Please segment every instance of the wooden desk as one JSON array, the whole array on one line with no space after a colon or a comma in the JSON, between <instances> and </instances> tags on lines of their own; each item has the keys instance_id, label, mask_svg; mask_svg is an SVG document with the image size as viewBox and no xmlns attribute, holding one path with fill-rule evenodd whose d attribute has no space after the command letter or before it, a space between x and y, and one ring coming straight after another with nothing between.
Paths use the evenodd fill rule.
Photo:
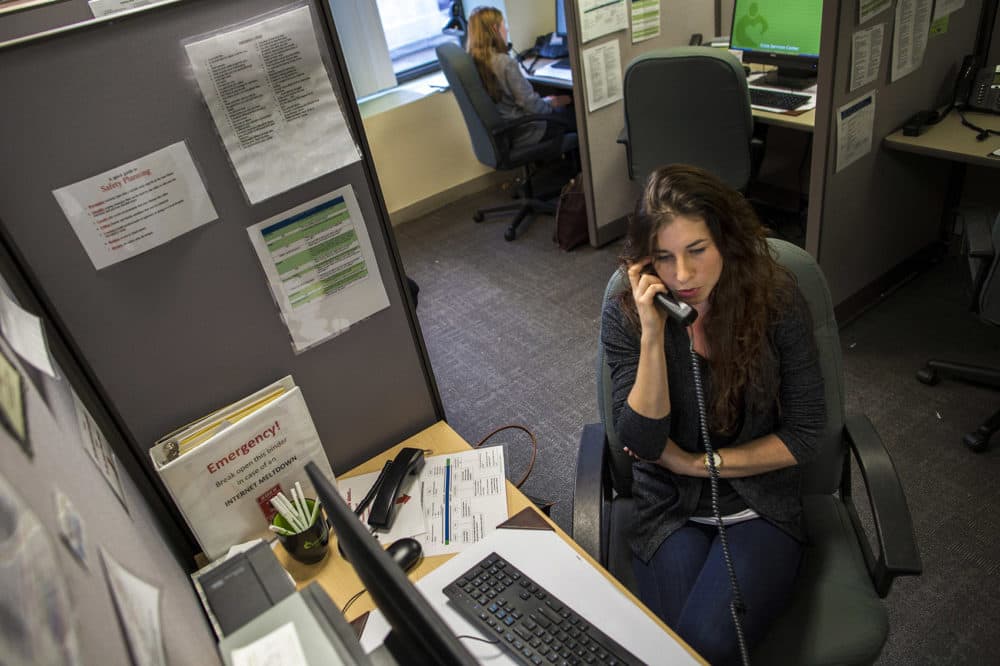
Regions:
<instances>
[{"instance_id":1,"label":"wooden desk","mask_svg":"<svg viewBox=\"0 0 1000 666\"><path fill-rule=\"evenodd\" d=\"M885 137L882 141L886 148L919 154L961 163L995 168L1000 166L1000 158L988 156L991 152L1000 148L1000 137L994 135L983 141L978 141L974 130L961 125L961 120L957 112L953 111L938 123L929 127L919 136L906 136L899 130ZM1000 129L1000 116L988 113L966 112L966 117L971 123L984 128Z\"/></svg>"},{"instance_id":2,"label":"wooden desk","mask_svg":"<svg viewBox=\"0 0 1000 666\"><path fill-rule=\"evenodd\" d=\"M815 108L798 115L792 115L767 111L752 109L752 114L755 122L760 122L768 125L779 126L802 131L812 132L815 124Z\"/></svg>"},{"instance_id":3,"label":"wooden desk","mask_svg":"<svg viewBox=\"0 0 1000 666\"><path fill-rule=\"evenodd\" d=\"M319 582L337 606L341 607L364 586L350 565L338 553L335 536L331 532L330 549L325 560L315 565L305 565L291 559L280 546L273 549L279 560L301 588L313 581ZM381 470L386 460L393 458L398 450L404 447L412 447L432 450L431 455L464 451L472 447L443 421L441 421L344 474L343 478ZM666 632L672 636L693 655L697 658L696 654L668 627L604 569L598 564L562 530L539 511L540 516L588 562L604 575L607 579L629 599L638 606ZM537 511L531 501L508 480L507 485L508 514L513 515L525 508ZM409 574L410 580L418 580L448 560L455 555L441 555L425 558ZM348 608L347 617L350 621L375 607L369 594L363 594Z\"/></svg>"}]
</instances>

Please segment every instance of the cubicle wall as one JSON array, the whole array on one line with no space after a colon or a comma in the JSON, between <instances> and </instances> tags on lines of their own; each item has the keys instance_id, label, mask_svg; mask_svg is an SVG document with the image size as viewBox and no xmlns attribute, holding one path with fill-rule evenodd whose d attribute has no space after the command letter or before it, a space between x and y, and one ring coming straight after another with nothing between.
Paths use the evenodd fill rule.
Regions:
<instances>
[{"instance_id":1,"label":"cubicle wall","mask_svg":"<svg viewBox=\"0 0 1000 666\"><path fill-rule=\"evenodd\" d=\"M164 530L156 501L150 502L141 476L134 480L122 459L108 458L93 439L96 426L110 437L113 433L96 424L103 421L96 409L83 406L86 396L73 389L73 367L57 365L58 378L52 378L24 363L5 340L0 339L0 351L21 377L26 433L23 443L8 428L0 428L0 595L0 661L6 664L101 664L107 666L154 663L211 665L220 663L212 630L187 575L170 546L171 534ZM112 593L111 581L121 582L121 570L141 581ZM140 648L129 648L126 627L136 632ZM89 412L91 427L81 424L81 410ZM166 662L155 660L161 648Z\"/></svg>"},{"instance_id":2,"label":"cubicle wall","mask_svg":"<svg viewBox=\"0 0 1000 666\"><path fill-rule=\"evenodd\" d=\"M155 440L178 427L291 373L301 388L335 472L343 471L444 416L409 296L361 124L325 2L308 2L319 48L360 160L250 204L195 80L182 41L297 4L278 0L192 0L165 4L111 20L94 21L46 36L0 45L0 89L17 102L0 108L0 137L6 152L0 167L0 230L50 335L60 339L73 354L90 389L107 410L127 449L119 454L134 460L146 477L139 483L157 485L146 453ZM351 217L370 237L369 279L382 282L388 306L356 321L333 338L297 353L246 229L346 187L356 196L360 215ZM218 218L143 253L97 270L52 193L183 141L217 213Z\"/></svg>"},{"instance_id":3,"label":"cubicle wall","mask_svg":"<svg viewBox=\"0 0 1000 666\"><path fill-rule=\"evenodd\" d=\"M851 312L850 298L860 305L878 294L864 294L867 288L885 289L878 281L891 278L890 273L939 237L950 165L944 161L883 149L882 138L899 128L916 110L939 107L948 101L962 57L973 49L981 6L980 0L970 0L949 18L947 32L930 36L921 67L894 82L890 80L896 4L860 26L858 22L858 2L842 0L825 0L820 81L820 105L817 110L806 248L818 259L830 283L834 303L845 306L840 312ZM836 110L875 90L875 115L871 151L837 173ZM880 23L886 24L879 75L873 83L850 92L852 34L859 28L867 28Z\"/></svg>"},{"instance_id":4,"label":"cubicle wall","mask_svg":"<svg viewBox=\"0 0 1000 666\"><path fill-rule=\"evenodd\" d=\"M566 0L571 62L574 73L574 94L581 147L581 166L584 173L584 186L587 204L591 246L599 246L621 235L624 230L623 218L633 208L639 187L628 179L625 148L616 141L624 125L623 101L617 101L589 113L582 58L582 53L593 47L614 41L618 43L622 73L631 60L647 51L688 44L692 33L701 33L706 40L712 37L715 29L716 3L699 0L660 0L660 35L633 44L632 29L620 30L584 43L580 42L581 29L579 4L574 0Z\"/></svg>"}]
</instances>

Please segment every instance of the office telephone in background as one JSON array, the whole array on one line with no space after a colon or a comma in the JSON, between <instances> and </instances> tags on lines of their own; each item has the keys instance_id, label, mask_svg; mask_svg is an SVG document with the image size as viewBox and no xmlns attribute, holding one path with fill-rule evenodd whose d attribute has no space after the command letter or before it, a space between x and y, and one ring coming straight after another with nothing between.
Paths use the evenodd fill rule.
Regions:
<instances>
[{"instance_id":1,"label":"office telephone in background","mask_svg":"<svg viewBox=\"0 0 1000 666\"><path fill-rule=\"evenodd\" d=\"M425 463L424 450L406 447L400 450L393 461L387 463L375 485L377 491L368 520L369 526L381 529L390 529L399 507L397 501L407 480L412 480L423 468Z\"/></svg>"},{"instance_id":2,"label":"office telephone in background","mask_svg":"<svg viewBox=\"0 0 1000 666\"><path fill-rule=\"evenodd\" d=\"M569 53L566 38L554 32L537 37L534 49L539 57L553 59L558 59L568 57Z\"/></svg>"},{"instance_id":3,"label":"office telephone in background","mask_svg":"<svg viewBox=\"0 0 1000 666\"><path fill-rule=\"evenodd\" d=\"M979 60L977 56L971 55L964 58L956 85L954 103L957 107L1000 114L1000 65L978 67Z\"/></svg>"}]
</instances>

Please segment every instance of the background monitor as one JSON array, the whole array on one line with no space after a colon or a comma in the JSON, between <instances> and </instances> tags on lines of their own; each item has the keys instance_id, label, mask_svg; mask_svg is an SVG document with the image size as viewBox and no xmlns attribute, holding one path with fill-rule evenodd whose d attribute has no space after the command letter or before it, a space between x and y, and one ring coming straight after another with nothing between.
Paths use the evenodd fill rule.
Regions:
<instances>
[{"instance_id":1,"label":"background monitor","mask_svg":"<svg viewBox=\"0 0 1000 666\"><path fill-rule=\"evenodd\" d=\"M735 0L729 47L743 52L743 63L769 64L776 65L777 69L756 82L768 85L797 88L805 88L815 83L819 58L823 0Z\"/></svg>"},{"instance_id":2,"label":"background monitor","mask_svg":"<svg viewBox=\"0 0 1000 666\"><path fill-rule=\"evenodd\" d=\"M324 476L315 463L309 462L305 469L326 512L328 520L346 557L392 628L384 645L399 663L474 666L476 660L449 628L426 599L409 580L401 567L388 555L345 502L331 482Z\"/></svg>"},{"instance_id":3,"label":"background monitor","mask_svg":"<svg viewBox=\"0 0 1000 666\"><path fill-rule=\"evenodd\" d=\"M567 29L565 8L564 4L565 0L555 0L556 26L555 33L564 38L567 36Z\"/></svg>"}]
</instances>

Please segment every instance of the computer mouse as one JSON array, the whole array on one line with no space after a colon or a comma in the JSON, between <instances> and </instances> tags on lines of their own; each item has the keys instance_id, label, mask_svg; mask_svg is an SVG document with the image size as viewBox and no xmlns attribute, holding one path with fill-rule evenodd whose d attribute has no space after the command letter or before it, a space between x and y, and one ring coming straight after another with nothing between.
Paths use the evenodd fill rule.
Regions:
<instances>
[{"instance_id":1,"label":"computer mouse","mask_svg":"<svg viewBox=\"0 0 1000 666\"><path fill-rule=\"evenodd\" d=\"M419 562L422 556L422 548L420 543L416 540L412 538L406 537L397 540L388 546L386 551L400 566L404 571L408 571Z\"/></svg>"}]
</instances>

